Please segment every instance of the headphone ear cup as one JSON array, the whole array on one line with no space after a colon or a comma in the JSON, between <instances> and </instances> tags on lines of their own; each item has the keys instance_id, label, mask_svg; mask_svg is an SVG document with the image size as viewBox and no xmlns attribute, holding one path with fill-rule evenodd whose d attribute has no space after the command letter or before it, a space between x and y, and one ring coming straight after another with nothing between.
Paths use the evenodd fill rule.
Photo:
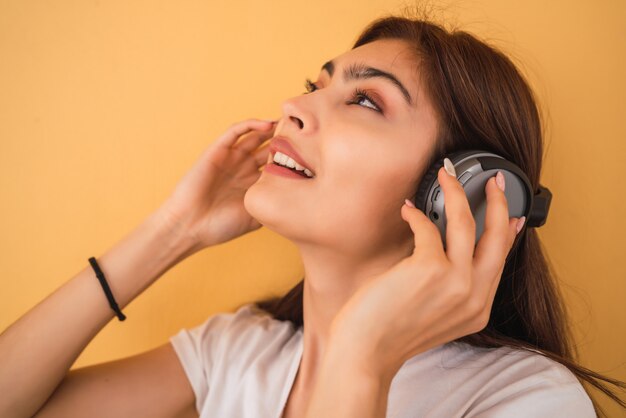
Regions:
<instances>
[{"instance_id":1,"label":"headphone ear cup","mask_svg":"<svg viewBox=\"0 0 626 418\"><path fill-rule=\"evenodd\" d=\"M432 185L437 178L437 174L439 170L444 164L442 159L440 159L431 165L431 166L423 176L417 191L414 203L416 207L425 213L427 204L427 199Z\"/></svg>"}]
</instances>

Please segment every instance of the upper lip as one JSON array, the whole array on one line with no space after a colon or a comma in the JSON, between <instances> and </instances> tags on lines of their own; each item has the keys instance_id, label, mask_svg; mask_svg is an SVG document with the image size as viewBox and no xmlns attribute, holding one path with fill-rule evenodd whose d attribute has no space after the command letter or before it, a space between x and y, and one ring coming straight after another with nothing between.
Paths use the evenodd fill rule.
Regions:
<instances>
[{"instance_id":1,"label":"upper lip","mask_svg":"<svg viewBox=\"0 0 626 418\"><path fill-rule=\"evenodd\" d=\"M273 155L277 152L280 152L288 156L294 160L300 165L303 166L312 172L315 177L315 172L309 165L298 153L287 138L283 136L275 136L270 142L269 148L273 159Z\"/></svg>"}]
</instances>

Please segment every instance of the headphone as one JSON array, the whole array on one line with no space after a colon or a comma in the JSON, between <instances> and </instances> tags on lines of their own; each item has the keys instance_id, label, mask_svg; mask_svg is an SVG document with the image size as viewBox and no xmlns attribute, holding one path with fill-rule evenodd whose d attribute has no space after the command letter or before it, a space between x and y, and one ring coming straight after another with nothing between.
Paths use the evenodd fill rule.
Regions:
<instances>
[{"instance_id":1,"label":"headphone","mask_svg":"<svg viewBox=\"0 0 626 418\"><path fill-rule=\"evenodd\" d=\"M485 189L487 181L499 171L504 175L506 184L505 193L508 205L509 217L517 217L526 216L526 220L523 228L518 235L522 234L526 227L539 227L545 224L549 210L552 196L550 190L540 185L538 191L534 191L527 177L519 167L503 157L488 151L474 149L455 152L447 156L454 166L457 174L457 179L463 187L473 216L476 224L475 246L482 235L484 228L487 203ZM442 158L432 165L422 178L413 202L439 229L445 249L446 243L446 218L444 202L444 196L437 178L438 171L444 165ZM516 238L515 247L519 241Z\"/></svg>"}]
</instances>

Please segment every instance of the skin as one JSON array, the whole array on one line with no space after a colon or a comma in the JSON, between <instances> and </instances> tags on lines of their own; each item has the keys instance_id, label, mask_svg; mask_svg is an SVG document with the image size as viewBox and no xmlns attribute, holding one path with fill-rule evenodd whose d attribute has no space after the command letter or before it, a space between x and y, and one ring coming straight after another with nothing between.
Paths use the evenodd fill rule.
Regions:
<instances>
[{"instance_id":1,"label":"skin","mask_svg":"<svg viewBox=\"0 0 626 418\"><path fill-rule=\"evenodd\" d=\"M357 290L410 255L414 247L414 234L400 211L405 199L413 196L428 158L434 149L438 124L437 116L419 80L414 57L402 40L379 40L349 51L335 58L336 67L333 78L323 69L314 83L318 89L311 94L297 96L283 102L282 115L274 134L287 137L317 175L314 179L300 181L265 173L249 189L244 198L245 209L263 225L292 241L298 249L304 265L304 352L292 394L297 399L306 398L314 386L323 357L328 348L332 322ZM408 105L397 88L383 79L352 80L346 84L340 75L344 67L354 62L362 62L393 74L406 86L413 100L413 106ZM347 104L355 87L375 91L385 115L371 109L372 104L366 100L356 104Z\"/></svg>"},{"instance_id":2,"label":"skin","mask_svg":"<svg viewBox=\"0 0 626 418\"><path fill-rule=\"evenodd\" d=\"M474 249L475 224L463 189L454 174L448 174L442 167L437 175L446 199L446 213L449 227L446 232L447 248L445 252L437 229L421 211L407 204L401 208L402 218L408 222L415 236L413 253L386 272L374 278L357 290L338 314L331 326L330 343L320 366L319 377L312 390L311 400L305 408L304 417L386 417L387 401L392 379L404 362L416 355L463 336L481 331L487 325L496 290L504 268L506 256L512 247L516 234L523 225L524 218L509 218L502 176L492 177L485 185L487 203L485 232Z\"/></svg>"},{"instance_id":3,"label":"skin","mask_svg":"<svg viewBox=\"0 0 626 418\"><path fill-rule=\"evenodd\" d=\"M431 348L481 330L486 325L506 257L515 238L517 218L508 218L507 202L502 189L491 178L486 185L487 206L484 233L474 249L475 225L463 188L455 178L441 169L437 175L446 201L447 245L445 253L438 230L422 212L404 204L405 198L413 196L435 145L439 121L418 77L419 68L406 44L395 39L373 42L338 56L333 79L323 70L315 83L318 90L284 101L278 125L251 119L234 125L204 153L164 205L167 223L188 234L194 251L223 242L264 226L291 240L299 250L305 269L303 308L305 326L303 357L283 416L328 417L384 417L391 380L406 360ZM276 135L287 136L316 175L313 179L290 179L259 170L270 157L266 140ZM408 88L414 103L409 107L394 85L379 78L344 83L341 74L346 66L359 62L394 74ZM385 114L376 113L371 102L353 96L355 86L372 93Z\"/></svg>"},{"instance_id":4,"label":"skin","mask_svg":"<svg viewBox=\"0 0 626 418\"><path fill-rule=\"evenodd\" d=\"M436 116L415 74L415 61L404 42L393 40L384 40L364 45L334 58L336 68L332 79L326 71L321 71L313 93L297 96L283 102L282 115L274 134L287 136L316 174L316 179L296 180L265 173L247 191L244 200L246 210L263 225L292 241L297 247L304 265L304 350L293 393L304 394L312 387L329 339L330 324L353 293L373 277L387 270L411 253L413 246L413 235L409 226L401 217L399 209L406 198L414 194L426 160L433 150L437 129ZM392 83L380 79L353 80L345 84L341 76L343 67L358 61L394 74L408 89L415 103L410 108ZM384 115L372 110L370 101L363 100L358 104L347 104L355 87L374 90L382 103Z\"/></svg>"},{"instance_id":5,"label":"skin","mask_svg":"<svg viewBox=\"0 0 626 418\"><path fill-rule=\"evenodd\" d=\"M485 231L474 249L475 226L464 191L456 178L440 170L438 176L446 202L447 247L444 253L438 229L418 210L402 204L404 198L412 196L436 136L436 118L412 71L417 68L403 44L396 41L377 41L337 57L337 75L332 81L322 72L317 93L290 99L283 104L283 116L278 125L251 119L233 125L202 154L163 205L129 237L98 259L122 309L169 268L201 249L226 242L265 225L293 241L300 251L305 266L303 359L285 411L285 417L384 417L391 379L406 360L435 346L481 330L486 325L505 261L515 236L517 218L509 219L505 196L491 178L486 185L487 205ZM125 410L144 401L154 406L155 393L142 380L154 380L154 373L166 374L173 387L159 405L163 415L172 415L184 410L193 414L193 393L170 346L134 360L130 373L116 364L85 374L70 374L72 384L65 380L69 368L89 340L113 317L89 266L2 334L0 386L12 392L0 406L1 416L33 416L54 395L54 409L41 409L45 415L75 410L77 397L87 406L108 394L118 401L107 403L105 410ZM386 113L381 117L362 102L350 105L353 83L345 86L339 76L343 67L358 60L396 74L417 99L415 107L406 107L397 90L380 80L359 81L358 87L375 90ZM276 134L287 135L318 175L314 180L292 180L259 171L268 157L267 139ZM145 389L142 400L118 385L101 385L121 374ZM93 308L69 321L62 307L96 298L85 305ZM63 328L44 344L32 344L32 335L50 335L50 324ZM89 381L98 382L98 390L84 384ZM20 374L23 384L13 385L16 376Z\"/></svg>"}]
</instances>

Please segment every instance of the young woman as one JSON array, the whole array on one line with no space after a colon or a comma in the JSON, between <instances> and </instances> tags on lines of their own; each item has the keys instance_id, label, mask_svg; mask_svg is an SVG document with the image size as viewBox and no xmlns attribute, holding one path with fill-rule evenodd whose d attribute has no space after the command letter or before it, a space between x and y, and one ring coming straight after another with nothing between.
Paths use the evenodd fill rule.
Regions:
<instances>
[{"instance_id":1,"label":"young woman","mask_svg":"<svg viewBox=\"0 0 626 418\"><path fill-rule=\"evenodd\" d=\"M624 406L623 402L592 378L625 385L576 365L564 310L535 230L524 225L524 219L509 218L504 179L496 175L486 183L487 208L484 233L475 246L475 224L464 190L448 160L436 175L446 199L446 248L435 225L410 203L426 169L452 152L465 149L488 149L521 167L535 189L539 184L543 147L539 115L529 86L506 56L463 31L451 33L425 20L389 16L368 25L352 49L324 64L317 81L307 81L308 93L285 101L278 123L250 119L233 125L206 150L163 205L123 240L97 259L118 305L123 308L173 265L201 250L265 226L295 242L301 254L306 277L283 298L241 306L236 312L214 315L193 330L182 330L165 345L137 356L67 372L84 347L114 315L90 265L12 325L0 337L0 415L10 417L104 416L127 417L494 417L594 417L594 406L578 378L592 383ZM299 173L278 166L291 164Z\"/></svg>"}]
</instances>

